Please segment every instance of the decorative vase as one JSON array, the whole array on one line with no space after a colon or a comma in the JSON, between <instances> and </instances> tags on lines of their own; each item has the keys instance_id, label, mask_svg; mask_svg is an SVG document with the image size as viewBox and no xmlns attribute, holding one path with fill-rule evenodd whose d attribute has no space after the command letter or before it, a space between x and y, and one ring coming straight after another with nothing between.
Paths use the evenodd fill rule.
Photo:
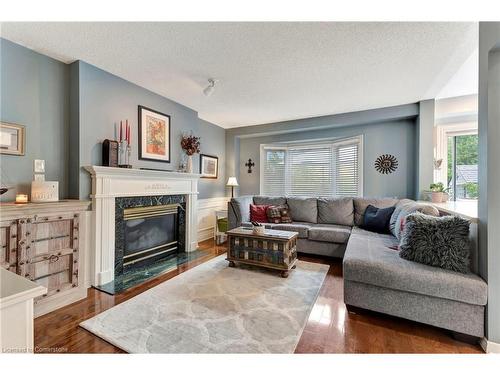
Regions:
<instances>
[{"instance_id":1,"label":"decorative vase","mask_svg":"<svg viewBox=\"0 0 500 375\"><path fill-rule=\"evenodd\" d=\"M188 155L187 159L186 170L187 173L193 173L193 166L192 155Z\"/></svg>"},{"instance_id":2,"label":"decorative vase","mask_svg":"<svg viewBox=\"0 0 500 375\"><path fill-rule=\"evenodd\" d=\"M443 199L443 192L432 192L431 195L431 199L432 203L442 203Z\"/></svg>"}]
</instances>

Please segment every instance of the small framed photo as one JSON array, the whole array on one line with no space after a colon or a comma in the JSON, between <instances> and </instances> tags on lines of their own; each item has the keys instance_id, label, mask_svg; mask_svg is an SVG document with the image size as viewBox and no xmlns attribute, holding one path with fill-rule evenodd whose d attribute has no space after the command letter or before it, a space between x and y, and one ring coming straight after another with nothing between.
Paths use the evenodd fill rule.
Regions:
<instances>
[{"instance_id":1,"label":"small framed photo","mask_svg":"<svg viewBox=\"0 0 500 375\"><path fill-rule=\"evenodd\" d=\"M138 112L139 146L139 159L146 160L170 163L171 141L170 116L154 110L138 105Z\"/></svg>"},{"instance_id":2,"label":"small framed photo","mask_svg":"<svg viewBox=\"0 0 500 375\"><path fill-rule=\"evenodd\" d=\"M21 125L3 122L0 122L0 153L5 154L23 156L25 155L25 127Z\"/></svg>"},{"instance_id":3,"label":"small framed photo","mask_svg":"<svg viewBox=\"0 0 500 375\"><path fill-rule=\"evenodd\" d=\"M210 178L214 179L218 178L218 158L219 157L202 154L200 154L200 170L201 178Z\"/></svg>"}]
</instances>

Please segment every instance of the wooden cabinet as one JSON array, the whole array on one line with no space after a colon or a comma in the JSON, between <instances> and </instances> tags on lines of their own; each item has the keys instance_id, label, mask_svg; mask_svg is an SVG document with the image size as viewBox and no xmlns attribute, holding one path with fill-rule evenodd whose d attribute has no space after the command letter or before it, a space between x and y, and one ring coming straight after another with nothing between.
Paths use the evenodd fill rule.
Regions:
<instances>
[{"instance_id":1,"label":"wooden cabinet","mask_svg":"<svg viewBox=\"0 0 500 375\"><path fill-rule=\"evenodd\" d=\"M82 227L81 218L88 214L87 210L91 202L73 201L58 202L42 204L14 205L4 204L0 205L0 237L1 251L0 266L18 274L46 288L48 292L35 299L35 315L38 316L73 302L86 296L86 290L85 281L81 274L85 262L84 251L81 247L82 241Z\"/></svg>"}]
</instances>

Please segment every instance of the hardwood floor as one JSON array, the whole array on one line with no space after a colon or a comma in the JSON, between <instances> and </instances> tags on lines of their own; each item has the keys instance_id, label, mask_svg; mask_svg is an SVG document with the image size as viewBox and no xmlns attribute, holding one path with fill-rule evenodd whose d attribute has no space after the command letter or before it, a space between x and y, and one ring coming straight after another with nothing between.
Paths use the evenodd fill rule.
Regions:
<instances>
[{"instance_id":1,"label":"hardwood floor","mask_svg":"<svg viewBox=\"0 0 500 375\"><path fill-rule=\"evenodd\" d=\"M299 258L306 261L329 264L330 269L296 349L296 353L482 353L480 346L455 340L448 331L405 320L367 311L347 312L343 299L342 261L335 259L300 255ZM39 353L123 353L119 349L78 326L79 323L181 273L225 252L225 247L216 245L210 240L200 244L200 248L210 251L208 255L183 265L179 269L160 276L137 287L130 289L123 293L113 296L91 288L86 299L35 319L35 350Z\"/></svg>"}]
</instances>

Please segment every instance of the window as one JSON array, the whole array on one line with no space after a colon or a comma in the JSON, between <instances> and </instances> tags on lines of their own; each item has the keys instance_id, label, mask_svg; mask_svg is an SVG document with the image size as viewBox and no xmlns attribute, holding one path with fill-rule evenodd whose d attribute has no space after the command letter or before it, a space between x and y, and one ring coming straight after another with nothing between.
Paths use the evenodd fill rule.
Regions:
<instances>
[{"instance_id":1,"label":"window","mask_svg":"<svg viewBox=\"0 0 500 375\"><path fill-rule=\"evenodd\" d=\"M434 180L443 183L448 190L450 200L478 199L478 139L477 122L468 122L465 123L441 125L437 127L437 154L436 159L441 161L435 171L435 175Z\"/></svg>"},{"instance_id":2,"label":"window","mask_svg":"<svg viewBox=\"0 0 500 375\"><path fill-rule=\"evenodd\" d=\"M261 145L261 161L260 192L264 195L315 196L329 197L338 196L362 196L361 164L362 136L326 143L315 143L284 145Z\"/></svg>"},{"instance_id":3,"label":"window","mask_svg":"<svg viewBox=\"0 0 500 375\"><path fill-rule=\"evenodd\" d=\"M478 199L478 134L466 134L464 135L456 135L448 136L448 152L447 175L447 179L451 200Z\"/></svg>"}]
</instances>

